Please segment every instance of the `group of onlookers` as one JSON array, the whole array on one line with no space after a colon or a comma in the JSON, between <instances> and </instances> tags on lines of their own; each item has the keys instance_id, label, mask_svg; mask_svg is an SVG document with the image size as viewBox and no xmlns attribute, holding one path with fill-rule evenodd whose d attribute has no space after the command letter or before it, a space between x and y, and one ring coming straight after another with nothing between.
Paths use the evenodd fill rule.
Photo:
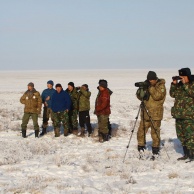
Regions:
<instances>
[{"instance_id":1,"label":"group of onlookers","mask_svg":"<svg viewBox=\"0 0 194 194\"><path fill-rule=\"evenodd\" d=\"M79 124L81 128L80 136L85 137L85 125L87 126L88 136L90 136L93 130L90 123L90 116L89 112L90 108L90 100L91 92L90 92L87 84L84 84L80 87L75 87L73 82L69 82L67 90L63 90L61 84L56 84L55 89L53 89L54 82L50 80L46 83L48 88L44 90L41 96L35 89L33 83L28 83L28 89L21 98L21 103L25 104L24 114L21 127L22 127L22 136L26 138L26 130L29 119L31 117L33 121L35 132L35 137L39 136L38 116L41 112L42 103L44 104L43 121L41 136L47 133L48 120L50 115L53 122L55 137L60 136L60 125L63 124L64 130L64 134L66 137L69 133L78 134L78 122L77 117L79 114ZM161 141L160 136L160 131L161 121L163 118L163 106L166 96L165 80L158 78L154 71L148 71L146 82L138 82L139 87L136 94L138 99L142 101L141 108L141 121L137 132L138 150L141 154L146 148L146 134L149 128L151 128L151 136L153 140L152 148L153 157L150 159L154 160L155 156L159 154ZM175 99L174 104L171 110L172 117L176 119L176 130L178 138L181 142L183 147L184 156L177 160L184 160L188 158L194 161L194 78L189 68L183 68L179 70L179 76L174 76L170 88L170 96ZM97 88L99 91L96 99L94 112L97 116L98 122L98 129L99 141L103 142L108 140L111 134L111 126L109 121L110 109L110 96L112 92L108 87L107 80L99 80L99 85Z\"/></svg>"},{"instance_id":2,"label":"group of onlookers","mask_svg":"<svg viewBox=\"0 0 194 194\"><path fill-rule=\"evenodd\" d=\"M56 84L54 90L54 83L51 79L47 83L47 89L44 90L41 95L36 90L33 83L31 82L27 85L28 89L23 95L20 100L21 103L25 105L24 114L21 125L22 131L22 137L27 137L26 134L27 125L30 118L32 118L35 132L35 137L39 137L39 133L38 116L41 112L42 105L43 103L43 120L41 136L45 135L47 132L49 118L51 118L53 125L54 129L55 137L60 137L60 128L62 123L64 130L64 137L71 133L80 137L84 137L86 132L85 127L87 127L88 137L92 134L93 130L90 121L90 99L91 93L87 84L84 84L80 87L75 87L74 82L69 82L66 90L65 91L60 83ZM98 134L100 142L108 141L111 135L111 126L109 121L110 109L110 96L113 92L108 88L108 84L106 80L99 80L98 93L95 104L95 109L94 113L97 115L98 121ZM78 116L79 118L79 123L81 130L78 134Z\"/></svg>"}]
</instances>

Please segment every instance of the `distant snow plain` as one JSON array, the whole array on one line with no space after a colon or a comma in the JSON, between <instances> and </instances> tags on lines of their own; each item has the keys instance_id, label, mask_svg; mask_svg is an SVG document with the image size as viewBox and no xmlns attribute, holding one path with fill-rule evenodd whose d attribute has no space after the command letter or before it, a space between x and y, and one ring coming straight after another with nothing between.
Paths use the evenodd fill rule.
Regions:
<instances>
[{"instance_id":1,"label":"distant snow plain","mask_svg":"<svg viewBox=\"0 0 194 194\"><path fill-rule=\"evenodd\" d=\"M138 70L95 70L41 71L22 71L10 72L0 71L0 193L42 193L51 194L55 193L80 194L96 194L100 193L123 194L190 194L194 193L194 162L188 163L176 159L182 155L182 147L176 135L175 128L175 122L170 113L171 108L173 105L173 100L169 95L169 90L171 81L171 77L178 74L178 69L149 69L156 71L158 77L166 80L167 95L164 105L164 117L161 128L161 137L162 143L160 156L154 161L150 161L151 154L151 136L149 131L147 135L147 148L143 160L139 160L138 157L136 134L140 119L139 118L124 162L123 161L130 135L134 125L140 103L136 98L135 94L137 89L134 85L134 82L145 81L148 69ZM47 135L35 140L32 121L29 122L27 133L28 137L25 139L21 138L20 128L24 105L20 104L19 99L26 90L29 82L34 82L36 88L40 93L46 88L46 84L51 78L55 84L61 83L65 90L68 82L73 81L77 87L86 83L92 93L91 100L91 122L94 129L94 137L89 137L81 138L71 135L65 138L61 132L60 138L55 138L51 121L49 124ZM95 135L98 129L96 116L93 113L98 83L99 79L107 79L109 88L113 91L111 98L111 112L110 119L113 130L113 136L110 141L103 143L99 143L98 139ZM42 122L42 116L40 116L39 121L40 127Z\"/></svg>"}]
</instances>

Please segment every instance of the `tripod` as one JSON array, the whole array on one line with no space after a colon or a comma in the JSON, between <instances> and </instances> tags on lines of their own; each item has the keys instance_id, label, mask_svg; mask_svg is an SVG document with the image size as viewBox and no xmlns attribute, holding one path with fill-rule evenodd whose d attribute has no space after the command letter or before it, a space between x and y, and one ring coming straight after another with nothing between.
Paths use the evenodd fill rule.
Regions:
<instances>
[{"instance_id":1,"label":"tripod","mask_svg":"<svg viewBox=\"0 0 194 194\"><path fill-rule=\"evenodd\" d=\"M161 140L157 130L154 126L154 124L153 120L148 112L147 108L144 102L143 98L142 97L141 103L139 107L139 108L136 118L135 118L136 120L134 124L133 129L132 128L131 133L128 144L126 148L127 148L124 156L123 163L124 163L128 149L133 135L136 125L140 112L141 109L143 121L144 133L144 143L146 143L146 138L145 123L144 117L145 115L144 116L145 112L149 118L149 119L151 123L151 125L155 132L159 141L164 148L164 143L161 143ZM168 159L169 157L169 156L166 150L167 149L165 149Z\"/></svg>"}]
</instances>

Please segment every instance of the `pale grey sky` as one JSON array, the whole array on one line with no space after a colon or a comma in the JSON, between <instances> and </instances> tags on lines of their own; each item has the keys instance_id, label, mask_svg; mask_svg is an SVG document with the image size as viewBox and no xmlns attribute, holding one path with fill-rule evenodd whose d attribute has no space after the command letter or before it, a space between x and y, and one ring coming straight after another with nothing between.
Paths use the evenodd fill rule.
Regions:
<instances>
[{"instance_id":1,"label":"pale grey sky","mask_svg":"<svg viewBox=\"0 0 194 194\"><path fill-rule=\"evenodd\" d=\"M168 68L193 67L194 55L194 0L91 0L27 0L0 0L0 70L4 70L57 69L98 69L103 68L107 69L151 68Z\"/></svg>"}]
</instances>

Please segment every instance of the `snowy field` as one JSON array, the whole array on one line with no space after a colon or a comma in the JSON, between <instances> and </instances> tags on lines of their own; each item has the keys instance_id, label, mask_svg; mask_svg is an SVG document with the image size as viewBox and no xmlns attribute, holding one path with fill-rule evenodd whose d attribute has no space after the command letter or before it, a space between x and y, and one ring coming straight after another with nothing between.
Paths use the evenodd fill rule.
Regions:
<instances>
[{"instance_id":1,"label":"snowy field","mask_svg":"<svg viewBox=\"0 0 194 194\"><path fill-rule=\"evenodd\" d=\"M166 79L167 95L164 106L165 110L161 128L161 139L164 144L161 148L161 155L154 161L150 161L151 154L151 140L150 133L147 134L147 149L145 153L144 160L139 160L138 156L136 135L139 119L124 163L123 160L130 135L138 110L140 102L136 98L135 94L137 89L134 85L134 82L145 81L148 70L124 70L84 71L42 71L20 72L0 72L0 193L33 193L39 194L43 193L48 194L58 193L73 194L96 194L100 193L115 194L126 194L130 193L141 194L190 194L194 193L194 163L187 163L175 160L182 155L182 148L176 136L174 123L174 119L171 118L170 110L173 104L173 100L169 95L169 90L171 77L178 74L177 70L163 70L151 69L156 71L159 78ZM96 137L79 138L72 135L65 137L61 134L60 138L55 138L51 122L49 128L49 133L41 138L35 139L32 122L29 123L27 132L28 138L24 139L21 136L20 129L21 121L23 114L23 105L18 101L27 88L27 84L32 81L39 92L46 88L46 82L51 79L56 83L61 83L65 90L68 82L72 81L78 86L87 83L92 93L91 100L91 122L96 134L98 126L96 117L93 113L94 109L94 104L97 93L98 79L107 79L110 89L114 92L111 97L111 106L112 112L110 119L113 129L113 136L111 140L102 144L98 142ZM39 122L41 126L42 119L40 115Z\"/></svg>"}]
</instances>

